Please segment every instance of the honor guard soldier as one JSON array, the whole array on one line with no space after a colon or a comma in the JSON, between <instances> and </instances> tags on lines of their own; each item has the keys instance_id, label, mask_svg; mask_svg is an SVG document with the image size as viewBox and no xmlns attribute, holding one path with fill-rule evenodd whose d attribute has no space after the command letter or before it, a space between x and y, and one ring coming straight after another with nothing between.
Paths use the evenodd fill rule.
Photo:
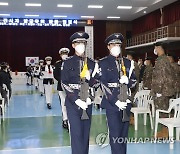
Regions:
<instances>
[{"instance_id":1,"label":"honor guard soldier","mask_svg":"<svg viewBox=\"0 0 180 154\"><path fill-rule=\"evenodd\" d=\"M51 66L52 57L49 56L45 58L46 64L43 71L44 76L43 77L43 82L45 90L45 94L47 106L48 109L51 109L52 99L52 86L54 83L53 68L52 64Z\"/></svg>"},{"instance_id":2,"label":"honor guard soldier","mask_svg":"<svg viewBox=\"0 0 180 154\"><path fill-rule=\"evenodd\" d=\"M28 86L33 85L33 68L30 63L29 66L28 65L26 73L27 79L27 84Z\"/></svg>"},{"instance_id":3,"label":"honor guard soldier","mask_svg":"<svg viewBox=\"0 0 180 154\"><path fill-rule=\"evenodd\" d=\"M140 73L140 69L138 64L135 60L135 55L136 55L135 51L129 51L125 52L127 53L127 59L128 59L132 62L134 63L134 69L137 82L136 81L136 86L135 87L131 89L131 96L133 100L135 95L138 91L139 89L139 81L140 83L139 79ZM130 120L130 124L133 125L134 125L134 118L131 114ZM134 106L137 104L133 103L133 107Z\"/></svg>"},{"instance_id":4,"label":"honor guard soldier","mask_svg":"<svg viewBox=\"0 0 180 154\"><path fill-rule=\"evenodd\" d=\"M151 93L149 93L153 96L154 100L155 110L159 109L162 110L168 110L169 106L169 100L174 94L175 96L174 79L174 73L171 65L166 55L165 54L165 44L162 42L157 42L153 45L155 46L154 50L154 54L158 56L157 61L156 60L154 71L153 69L152 82ZM165 127L164 126L160 132L158 132L157 137L168 137L168 129ZM166 116L164 114L160 116Z\"/></svg>"},{"instance_id":5,"label":"honor guard soldier","mask_svg":"<svg viewBox=\"0 0 180 154\"><path fill-rule=\"evenodd\" d=\"M8 69L8 64L6 62L2 62L0 66L1 66L0 75L0 91L2 96L5 100L5 103L9 102L8 101L7 90L11 91L11 79L9 78Z\"/></svg>"},{"instance_id":6,"label":"honor guard soldier","mask_svg":"<svg viewBox=\"0 0 180 154\"><path fill-rule=\"evenodd\" d=\"M64 61L61 74L62 84L66 92L66 96L65 103L67 111L68 118L70 126L71 146L72 150L72 154L88 154L89 148L89 137L91 122L92 110L92 106L91 102L92 96L90 93L90 87L92 87L96 80L94 79L94 75L93 71L95 66L95 62L85 56L85 51L87 43L87 39L90 38L88 34L84 32L76 32L69 38L72 42L72 46L75 50L75 54L71 57Z\"/></svg>"},{"instance_id":7,"label":"honor guard soldier","mask_svg":"<svg viewBox=\"0 0 180 154\"><path fill-rule=\"evenodd\" d=\"M133 61L135 69L134 67L134 69L137 80L136 86L132 89L132 99L138 91L139 89L139 83L140 69L138 63L134 60L136 59L134 59L136 54L135 51L127 51L127 59L128 59L132 61Z\"/></svg>"},{"instance_id":8,"label":"honor guard soldier","mask_svg":"<svg viewBox=\"0 0 180 154\"><path fill-rule=\"evenodd\" d=\"M68 48L61 48L59 51L59 53L61 60L57 61L55 65L53 66L55 66L54 73L54 78L58 81L57 88L59 96L60 103L62 110L62 127L66 129L68 129L68 121L66 108L65 103L65 91L63 91L63 89L61 85L61 70L62 62L68 58L68 55L70 51Z\"/></svg>"},{"instance_id":9,"label":"honor guard soldier","mask_svg":"<svg viewBox=\"0 0 180 154\"><path fill-rule=\"evenodd\" d=\"M40 68L38 64L39 63L35 63L34 69L33 73L34 71L34 84L37 91L39 85L38 82L39 76Z\"/></svg>"},{"instance_id":10,"label":"honor guard soldier","mask_svg":"<svg viewBox=\"0 0 180 154\"><path fill-rule=\"evenodd\" d=\"M110 53L109 56L108 56L104 58L99 61L100 77L101 86L104 93L104 94L101 105L102 108L106 109L106 114L109 131L109 135L111 150L112 154L126 154L126 139L128 136L129 118L131 106L130 92L130 88L134 87L136 84L136 79L134 71L134 62L122 57L121 45L123 40L124 39L122 34L120 33L115 33L106 38L105 42ZM120 143L119 143L114 140L115 138L119 138L119 139L124 142Z\"/></svg>"},{"instance_id":11,"label":"honor guard soldier","mask_svg":"<svg viewBox=\"0 0 180 154\"><path fill-rule=\"evenodd\" d=\"M143 75L143 89L147 89L150 90L151 89L152 79L152 75L153 69L151 61L153 59L151 57L147 57L145 60L144 65L145 63L145 69Z\"/></svg>"},{"instance_id":12,"label":"honor guard soldier","mask_svg":"<svg viewBox=\"0 0 180 154\"><path fill-rule=\"evenodd\" d=\"M41 95L42 97L44 93L43 79L43 75L44 75L42 71L44 70L44 60L39 60L39 76L38 81L39 87L39 91Z\"/></svg>"}]
</instances>

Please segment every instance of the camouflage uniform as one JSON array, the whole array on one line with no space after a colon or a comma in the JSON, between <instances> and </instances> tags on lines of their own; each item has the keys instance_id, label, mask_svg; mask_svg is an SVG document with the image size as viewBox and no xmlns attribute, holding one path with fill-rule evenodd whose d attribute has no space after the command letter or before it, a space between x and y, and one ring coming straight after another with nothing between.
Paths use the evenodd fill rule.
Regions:
<instances>
[{"instance_id":1,"label":"camouflage uniform","mask_svg":"<svg viewBox=\"0 0 180 154\"><path fill-rule=\"evenodd\" d=\"M180 80L179 82L180 78L180 66L176 63L171 63L172 69L173 67L173 72L175 79L174 85L175 91L176 93L180 93Z\"/></svg>"},{"instance_id":2,"label":"camouflage uniform","mask_svg":"<svg viewBox=\"0 0 180 154\"><path fill-rule=\"evenodd\" d=\"M169 98L175 94L174 83L174 73L171 65L167 57L168 56L162 55L157 58L157 63L156 61L155 67L153 73L152 80L152 84L151 95L154 96L154 101L155 107L156 109L160 109L167 110L169 107ZM162 95L161 97L157 97L157 93Z\"/></svg>"},{"instance_id":3,"label":"camouflage uniform","mask_svg":"<svg viewBox=\"0 0 180 154\"><path fill-rule=\"evenodd\" d=\"M139 81L140 69L137 62L134 61L134 67L136 68L134 68L136 79L137 77L137 81L136 85L132 90L132 97L133 99L135 95L138 91L139 87Z\"/></svg>"},{"instance_id":4,"label":"camouflage uniform","mask_svg":"<svg viewBox=\"0 0 180 154\"><path fill-rule=\"evenodd\" d=\"M150 89L151 89L152 79L153 68L152 65L147 65L149 66L146 66L144 71L143 78L143 88L147 87L145 88Z\"/></svg>"}]
</instances>

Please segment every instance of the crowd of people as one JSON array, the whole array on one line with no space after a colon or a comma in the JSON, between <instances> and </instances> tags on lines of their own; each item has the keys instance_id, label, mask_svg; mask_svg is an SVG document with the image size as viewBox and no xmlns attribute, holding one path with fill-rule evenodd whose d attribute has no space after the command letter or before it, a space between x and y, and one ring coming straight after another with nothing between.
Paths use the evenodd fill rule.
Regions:
<instances>
[{"instance_id":1,"label":"crowd of people","mask_svg":"<svg viewBox=\"0 0 180 154\"><path fill-rule=\"evenodd\" d=\"M59 97L60 103L62 110L62 127L68 130L68 124L66 108L64 102L65 104L65 93L61 85L61 66L64 59L68 58L68 53L71 51L67 48L61 48L59 51L59 55L60 55L59 60L53 65L51 64L52 60L52 57L48 56L44 59L46 60L39 60L39 63L36 63L34 67L30 64L27 68L26 74L27 80L27 86L31 86L34 84L36 90L39 90L41 96L45 95L47 107L49 109L53 108L52 107L53 88L54 80L57 80L57 89Z\"/></svg>"},{"instance_id":2,"label":"crowd of people","mask_svg":"<svg viewBox=\"0 0 180 154\"><path fill-rule=\"evenodd\" d=\"M136 52L132 51L126 51L126 57L122 57L121 45L124 39L123 35L119 33L111 34L105 41L109 54L109 55L99 60L95 61L85 56L85 51L89 35L84 32L75 32L70 38L75 53L72 57L68 57L70 50L67 48L62 48L59 50L60 60L53 65L51 63L53 57L47 56L45 60L41 60L33 66L29 65L26 72L27 80L27 86L35 85L35 88L40 91L41 96L45 95L48 110L52 108L52 87L55 78L57 81L57 88L59 96L60 104L62 108L62 127L70 131L72 154L88 154L89 144L89 134L91 125L92 107L93 102L106 111L107 120L109 132L110 142L112 153L119 151L123 154L126 154L126 143L113 143L113 137L119 137L126 138L128 135L129 120L131 125L133 122L133 117L130 118L130 111L132 106L136 105L132 103L135 95L141 89L152 91L150 93L153 97L155 109L163 109L167 110L169 106L169 99L179 97L180 89L180 59L178 59L178 63L176 63L176 55L171 52L166 54L163 42L156 42L154 45L154 53L157 57L157 58L153 67L153 58L148 56L147 55L144 61L140 58L136 63ZM4 84L11 92L11 77L9 67L7 63L1 63L0 82L0 90L3 98L5 97ZM157 135L161 136L164 129ZM98 100L102 102L94 102Z\"/></svg>"}]
</instances>

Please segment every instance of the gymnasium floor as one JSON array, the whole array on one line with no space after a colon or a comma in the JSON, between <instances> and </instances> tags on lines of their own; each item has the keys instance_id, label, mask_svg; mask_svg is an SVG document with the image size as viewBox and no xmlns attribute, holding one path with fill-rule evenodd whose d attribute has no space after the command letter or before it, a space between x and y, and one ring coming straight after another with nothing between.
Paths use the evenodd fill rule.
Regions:
<instances>
[{"instance_id":1,"label":"gymnasium floor","mask_svg":"<svg viewBox=\"0 0 180 154\"><path fill-rule=\"evenodd\" d=\"M10 105L7 109L5 117L5 121L2 122L0 126L0 154L50 154L48 153L57 154L71 154L69 134L66 130L62 129L61 124L62 117L57 92L54 91L53 99L52 110L47 110L45 102L45 96L41 97L39 93L35 90L34 86L27 86L24 84L15 84L17 85L12 85L13 93ZM175 141L174 145L174 149L169 150L169 143L154 143L148 142L144 143L144 138L151 137L153 136L153 132L150 128L149 118L147 121L147 126L143 126L143 119L140 115L139 120L138 130L136 133L134 130L134 126L131 125L129 129L129 138L138 138L137 143L128 143L128 150L127 154L131 154L135 153L142 154L180 154L180 142ZM98 111L94 106L93 111L91 130L90 141L90 154L110 154L110 146L105 143L108 143L106 122L105 111ZM100 140L100 136L105 138L102 146Z\"/></svg>"}]
</instances>

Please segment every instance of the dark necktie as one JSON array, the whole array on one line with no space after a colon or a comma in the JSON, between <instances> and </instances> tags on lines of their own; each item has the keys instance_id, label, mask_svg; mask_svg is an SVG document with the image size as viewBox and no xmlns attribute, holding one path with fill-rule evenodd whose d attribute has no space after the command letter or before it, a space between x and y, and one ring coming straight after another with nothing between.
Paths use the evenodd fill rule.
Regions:
<instances>
[{"instance_id":1,"label":"dark necktie","mask_svg":"<svg viewBox=\"0 0 180 154\"><path fill-rule=\"evenodd\" d=\"M50 69L50 65L48 65L48 70L50 75L52 73Z\"/></svg>"}]
</instances>

